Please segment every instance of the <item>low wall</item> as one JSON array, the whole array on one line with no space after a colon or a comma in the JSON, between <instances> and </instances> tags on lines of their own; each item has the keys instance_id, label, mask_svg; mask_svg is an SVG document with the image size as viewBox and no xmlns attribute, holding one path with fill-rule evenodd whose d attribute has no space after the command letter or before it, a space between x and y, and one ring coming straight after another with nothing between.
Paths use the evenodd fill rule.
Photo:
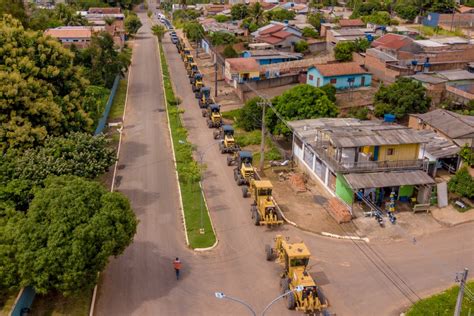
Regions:
<instances>
[{"instance_id":1,"label":"low wall","mask_svg":"<svg viewBox=\"0 0 474 316\"><path fill-rule=\"evenodd\" d=\"M118 88L120 80L120 75L117 75L115 78L107 103L102 116L99 121L96 129L94 134L97 135L103 132L103 131L105 127L110 110L113 103L114 98Z\"/></svg>"},{"instance_id":2,"label":"low wall","mask_svg":"<svg viewBox=\"0 0 474 316\"><path fill-rule=\"evenodd\" d=\"M246 94L249 94L253 89L257 90L273 88L287 85L295 83L299 83L299 74L290 74L292 75L287 75L280 77L272 78L268 79L264 79L256 81L247 82L247 84L237 84L235 91L239 98L244 102L249 98Z\"/></svg>"}]
</instances>

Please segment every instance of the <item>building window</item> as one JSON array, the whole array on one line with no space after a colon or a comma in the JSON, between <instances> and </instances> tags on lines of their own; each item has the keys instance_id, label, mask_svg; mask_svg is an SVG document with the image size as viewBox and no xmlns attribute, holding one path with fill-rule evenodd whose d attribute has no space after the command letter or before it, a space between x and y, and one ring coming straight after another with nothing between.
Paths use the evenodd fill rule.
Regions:
<instances>
[{"instance_id":1,"label":"building window","mask_svg":"<svg viewBox=\"0 0 474 316\"><path fill-rule=\"evenodd\" d=\"M336 84L337 83L337 79L336 78L332 78L331 80L330 78L330 84Z\"/></svg>"},{"instance_id":2,"label":"building window","mask_svg":"<svg viewBox=\"0 0 474 316\"><path fill-rule=\"evenodd\" d=\"M314 79L313 75L309 75L309 79L310 81L314 80Z\"/></svg>"},{"instance_id":3,"label":"building window","mask_svg":"<svg viewBox=\"0 0 474 316\"><path fill-rule=\"evenodd\" d=\"M395 148L388 148L387 151L387 155L390 156L391 156L395 154Z\"/></svg>"}]
</instances>

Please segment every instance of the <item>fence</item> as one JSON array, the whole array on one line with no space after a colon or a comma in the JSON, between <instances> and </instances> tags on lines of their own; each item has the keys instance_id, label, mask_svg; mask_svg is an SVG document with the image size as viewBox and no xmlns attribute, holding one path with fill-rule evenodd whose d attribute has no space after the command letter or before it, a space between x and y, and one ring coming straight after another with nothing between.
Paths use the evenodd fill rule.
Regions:
<instances>
[{"instance_id":1,"label":"fence","mask_svg":"<svg viewBox=\"0 0 474 316\"><path fill-rule=\"evenodd\" d=\"M17 297L11 312L10 312L9 316L21 316L27 313L31 307L32 304L36 293L35 293L34 289L30 286L26 286L28 287L22 288Z\"/></svg>"},{"instance_id":2,"label":"fence","mask_svg":"<svg viewBox=\"0 0 474 316\"><path fill-rule=\"evenodd\" d=\"M105 127L110 110L113 103L114 98L118 88L120 80L120 75L117 75L115 78L107 103L102 116L99 121L96 129L94 134L97 135L103 132L103 131Z\"/></svg>"}]
</instances>

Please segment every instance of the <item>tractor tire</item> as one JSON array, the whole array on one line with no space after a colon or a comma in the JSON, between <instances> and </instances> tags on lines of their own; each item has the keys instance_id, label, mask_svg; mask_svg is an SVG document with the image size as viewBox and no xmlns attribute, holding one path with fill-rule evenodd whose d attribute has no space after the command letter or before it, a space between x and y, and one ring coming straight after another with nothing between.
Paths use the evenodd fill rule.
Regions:
<instances>
[{"instance_id":1,"label":"tractor tire","mask_svg":"<svg viewBox=\"0 0 474 316\"><path fill-rule=\"evenodd\" d=\"M270 245L266 244L265 247L266 260L268 261L272 261L273 259L273 253L272 249Z\"/></svg>"},{"instance_id":2,"label":"tractor tire","mask_svg":"<svg viewBox=\"0 0 474 316\"><path fill-rule=\"evenodd\" d=\"M248 196L248 188L247 186L243 186L242 189L242 194L243 198L247 198Z\"/></svg>"},{"instance_id":3,"label":"tractor tire","mask_svg":"<svg viewBox=\"0 0 474 316\"><path fill-rule=\"evenodd\" d=\"M276 210L276 216L278 221L283 220L283 218L281 212L278 210Z\"/></svg>"},{"instance_id":4,"label":"tractor tire","mask_svg":"<svg viewBox=\"0 0 474 316\"><path fill-rule=\"evenodd\" d=\"M203 110L201 111L202 117L206 117L206 110Z\"/></svg>"},{"instance_id":5,"label":"tractor tire","mask_svg":"<svg viewBox=\"0 0 474 316\"><path fill-rule=\"evenodd\" d=\"M254 220L254 222L255 226L259 226L260 224L260 215L256 209L253 212L252 217Z\"/></svg>"},{"instance_id":6,"label":"tractor tire","mask_svg":"<svg viewBox=\"0 0 474 316\"><path fill-rule=\"evenodd\" d=\"M286 277L285 277L281 279L280 284L281 294L283 294L285 293L289 290L289 286L290 282L288 278Z\"/></svg>"},{"instance_id":7,"label":"tractor tire","mask_svg":"<svg viewBox=\"0 0 474 316\"><path fill-rule=\"evenodd\" d=\"M240 186L244 184L245 182L244 178L239 174L238 177L237 184Z\"/></svg>"},{"instance_id":8,"label":"tractor tire","mask_svg":"<svg viewBox=\"0 0 474 316\"><path fill-rule=\"evenodd\" d=\"M294 310L296 306L295 295L294 293L291 293L287 295L287 308L290 310Z\"/></svg>"},{"instance_id":9,"label":"tractor tire","mask_svg":"<svg viewBox=\"0 0 474 316\"><path fill-rule=\"evenodd\" d=\"M234 179L237 183L238 179L238 170L236 167L234 170Z\"/></svg>"},{"instance_id":10,"label":"tractor tire","mask_svg":"<svg viewBox=\"0 0 474 316\"><path fill-rule=\"evenodd\" d=\"M212 128L213 124L211 120L209 119L207 119L207 122L208 128Z\"/></svg>"},{"instance_id":11,"label":"tractor tire","mask_svg":"<svg viewBox=\"0 0 474 316\"><path fill-rule=\"evenodd\" d=\"M213 138L217 140L219 136L220 133L217 131L216 130L213 134ZM221 144L223 143L219 143L220 148L221 146Z\"/></svg>"},{"instance_id":12,"label":"tractor tire","mask_svg":"<svg viewBox=\"0 0 474 316\"><path fill-rule=\"evenodd\" d=\"M326 298L324 294L319 286L317 286L316 289L317 295L319 300L322 305L326 305L325 304L329 305Z\"/></svg>"},{"instance_id":13,"label":"tractor tire","mask_svg":"<svg viewBox=\"0 0 474 316\"><path fill-rule=\"evenodd\" d=\"M231 166L232 162L232 158L231 157L227 157L227 166Z\"/></svg>"}]
</instances>

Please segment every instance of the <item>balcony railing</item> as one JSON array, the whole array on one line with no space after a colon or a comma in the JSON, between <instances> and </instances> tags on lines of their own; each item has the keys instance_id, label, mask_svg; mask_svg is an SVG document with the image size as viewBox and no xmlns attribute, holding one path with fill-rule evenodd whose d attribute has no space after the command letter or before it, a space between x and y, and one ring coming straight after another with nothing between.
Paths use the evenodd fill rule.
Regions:
<instances>
[{"instance_id":1,"label":"balcony railing","mask_svg":"<svg viewBox=\"0 0 474 316\"><path fill-rule=\"evenodd\" d=\"M405 170L409 169L414 170L423 169L425 161L420 159L412 160L384 161L369 161L347 162L343 161L339 162L327 154L324 149L320 148L316 148L317 154L337 172L347 173L356 172L375 172L386 171Z\"/></svg>"}]
</instances>

